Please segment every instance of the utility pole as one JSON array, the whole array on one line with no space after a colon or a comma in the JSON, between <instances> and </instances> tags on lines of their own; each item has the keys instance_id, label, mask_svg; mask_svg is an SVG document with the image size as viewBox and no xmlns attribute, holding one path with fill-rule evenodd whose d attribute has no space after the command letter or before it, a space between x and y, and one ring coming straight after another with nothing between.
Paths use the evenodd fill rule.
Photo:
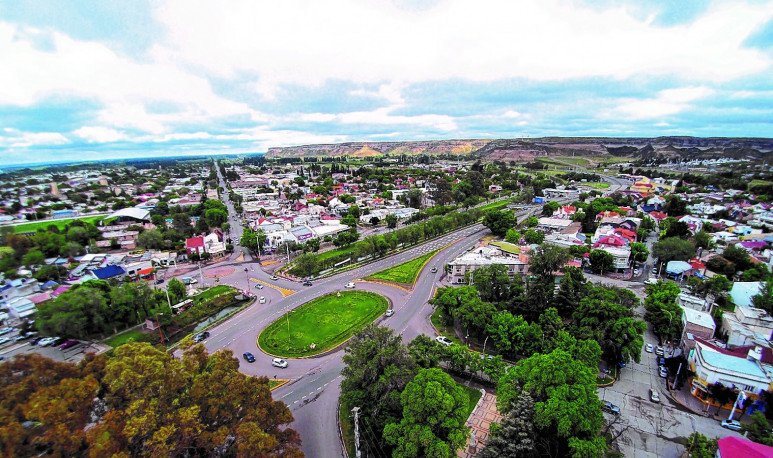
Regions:
<instances>
[{"instance_id":1,"label":"utility pole","mask_svg":"<svg viewBox=\"0 0 773 458\"><path fill-rule=\"evenodd\" d=\"M200 277L200 282L203 288L204 284L203 275L201 266L202 262L203 261L199 261L198 265Z\"/></svg>"},{"instance_id":2,"label":"utility pole","mask_svg":"<svg viewBox=\"0 0 773 458\"><path fill-rule=\"evenodd\" d=\"M729 415L728 420L732 420L733 416L738 405L738 404L743 402L746 398L745 392L743 390L739 390L738 396L733 405L733 407Z\"/></svg>"},{"instance_id":3,"label":"utility pole","mask_svg":"<svg viewBox=\"0 0 773 458\"><path fill-rule=\"evenodd\" d=\"M358 423L360 407L355 407L351 410L354 415L354 424L355 432L354 430L355 442L355 454L356 458L361 458L361 452L359 442L360 444L359 438L360 440L359 425Z\"/></svg>"},{"instance_id":4,"label":"utility pole","mask_svg":"<svg viewBox=\"0 0 773 458\"><path fill-rule=\"evenodd\" d=\"M672 390L674 390L677 388L675 387L680 371L681 373L682 363L680 362L678 369L674 378L674 380L672 384Z\"/></svg>"}]
</instances>

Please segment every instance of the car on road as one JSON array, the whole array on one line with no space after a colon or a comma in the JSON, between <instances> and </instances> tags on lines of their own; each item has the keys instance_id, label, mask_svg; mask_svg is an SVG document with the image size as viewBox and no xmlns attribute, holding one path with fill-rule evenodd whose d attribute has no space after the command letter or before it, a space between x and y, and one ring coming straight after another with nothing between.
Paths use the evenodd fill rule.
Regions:
<instances>
[{"instance_id":1,"label":"car on road","mask_svg":"<svg viewBox=\"0 0 773 458\"><path fill-rule=\"evenodd\" d=\"M668 372L665 366L659 366L659 376L663 378L667 378L668 374Z\"/></svg>"},{"instance_id":2,"label":"car on road","mask_svg":"<svg viewBox=\"0 0 773 458\"><path fill-rule=\"evenodd\" d=\"M646 344L645 349L646 352L648 353L652 353L654 348L652 344Z\"/></svg>"},{"instance_id":3,"label":"car on road","mask_svg":"<svg viewBox=\"0 0 773 458\"><path fill-rule=\"evenodd\" d=\"M602 410L615 415L619 415L621 411L619 407L614 404L608 401L604 401L602 405Z\"/></svg>"},{"instance_id":4,"label":"car on road","mask_svg":"<svg viewBox=\"0 0 773 458\"><path fill-rule=\"evenodd\" d=\"M75 346L81 343L77 340L72 339L68 339L58 347L61 350L66 350Z\"/></svg>"},{"instance_id":5,"label":"car on road","mask_svg":"<svg viewBox=\"0 0 773 458\"><path fill-rule=\"evenodd\" d=\"M265 304L266 302L266 298L264 296L260 296L259 301L260 304Z\"/></svg>"},{"instance_id":6,"label":"car on road","mask_svg":"<svg viewBox=\"0 0 773 458\"><path fill-rule=\"evenodd\" d=\"M249 352L244 352L243 355L244 360L250 363L252 363L256 360L253 354Z\"/></svg>"},{"instance_id":7,"label":"car on road","mask_svg":"<svg viewBox=\"0 0 773 458\"><path fill-rule=\"evenodd\" d=\"M311 281L307 280L303 283L303 286L311 286L313 285Z\"/></svg>"},{"instance_id":8,"label":"car on road","mask_svg":"<svg viewBox=\"0 0 773 458\"><path fill-rule=\"evenodd\" d=\"M649 278L643 282L648 285L653 285L657 283L657 279L653 278Z\"/></svg>"},{"instance_id":9,"label":"car on road","mask_svg":"<svg viewBox=\"0 0 773 458\"><path fill-rule=\"evenodd\" d=\"M278 280L278 277L276 275L272 275L269 278L272 280L276 280L274 281Z\"/></svg>"},{"instance_id":10,"label":"car on road","mask_svg":"<svg viewBox=\"0 0 773 458\"><path fill-rule=\"evenodd\" d=\"M657 346L655 349L655 354L658 356L664 356L664 350L661 346Z\"/></svg>"},{"instance_id":11,"label":"car on road","mask_svg":"<svg viewBox=\"0 0 773 458\"><path fill-rule=\"evenodd\" d=\"M356 288L355 287L355 283L353 282L348 282L345 286L345 288L352 289Z\"/></svg>"},{"instance_id":12,"label":"car on road","mask_svg":"<svg viewBox=\"0 0 773 458\"><path fill-rule=\"evenodd\" d=\"M286 360L279 358L274 358L272 361L272 366L280 368L287 368L288 364Z\"/></svg>"},{"instance_id":13,"label":"car on road","mask_svg":"<svg viewBox=\"0 0 773 458\"><path fill-rule=\"evenodd\" d=\"M259 283L257 284L256 285L256 289L262 290L264 287L265 286Z\"/></svg>"},{"instance_id":14,"label":"car on road","mask_svg":"<svg viewBox=\"0 0 773 458\"><path fill-rule=\"evenodd\" d=\"M388 317L390 317L394 315L394 310L390 308L385 312L385 316Z\"/></svg>"},{"instance_id":15,"label":"car on road","mask_svg":"<svg viewBox=\"0 0 773 458\"><path fill-rule=\"evenodd\" d=\"M0 337L0 345L2 345L11 341L12 340L8 337Z\"/></svg>"},{"instance_id":16,"label":"car on road","mask_svg":"<svg viewBox=\"0 0 773 458\"><path fill-rule=\"evenodd\" d=\"M190 285L198 283L199 282L195 279L191 277L182 277L181 281L186 285Z\"/></svg>"},{"instance_id":17,"label":"car on road","mask_svg":"<svg viewBox=\"0 0 773 458\"><path fill-rule=\"evenodd\" d=\"M653 389L651 389L649 390L650 400L654 403L658 403L660 402L660 398L658 392Z\"/></svg>"},{"instance_id":18,"label":"car on road","mask_svg":"<svg viewBox=\"0 0 773 458\"><path fill-rule=\"evenodd\" d=\"M437 342L445 346L449 346L452 345L453 342L451 340L444 336L437 336L435 339Z\"/></svg>"},{"instance_id":19,"label":"car on road","mask_svg":"<svg viewBox=\"0 0 773 458\"><path fill-rule=\"evenodd\" d=\"M724 420L721 422L721 426L728 429L735 431L740 431L742 427L741 423L739 421L735 420Z\"/></svg>"},{"instance_id":20,"label":"car on road","mask_svg":"<svg viewBox=\"0 0 773 458\"><path fill-rule=\"evenodd\" d=\"M201 342L210 337L210 333L208 331L204 331L194 336L193 340L198 343Z\"/></svg>"},{"instance_id":21,"label":"car on road","mask_svg":"<svg viewBox=\"0 0 773 458\"><path fill-rule=\"evenodd\" d=\"M438 270L436 266L433 266L431 269L431 271L432 273L436 273Z\"/></svg>"}]
</instances>

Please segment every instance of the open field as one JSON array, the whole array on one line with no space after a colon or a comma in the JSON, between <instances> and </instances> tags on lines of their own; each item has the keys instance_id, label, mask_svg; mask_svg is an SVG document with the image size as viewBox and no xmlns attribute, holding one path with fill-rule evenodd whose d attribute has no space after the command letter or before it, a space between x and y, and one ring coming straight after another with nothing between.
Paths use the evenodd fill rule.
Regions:
<instances>
[{"instance_id":1,"label":"open field","mask_svg":"<svg viewBox=\"0 0 773 458\"><path fill-rule=\"evenodd\" d=\"M606 182L587 182L583 183L579 183L576 185L580 186L584 186L599 190L606 189L610 187L610 184Z\"/></svg>"},{"instance_id":2,"label":"open field","mask_svg":"<svg viewBox=\"0 0 773 458\"><path fill-rule=\"evenodd\" d=\"M103 216L90 216L92 217L78 218L71 218L39 221L21 224L8 227L12 227L15 233L24 233L35 232L39 229L45 229L51 225L55 226L61 230L68 224L74 221L79 220L94 224L106 218Z\"/></svg>"},{"instance_id":3,"label":"open field","mask_svg":"<svg viewBox=\"0 0 773 458\"><path fill-rule=\"evenodd\" d=\"M115 335L109 338L105 342L106 344L114 348L130 342L142 342L150 340L148 334L141 331L134 329L136 330L131 330L121 333Z\"/></svg>"},{"instance_id":4,"label":"open field","mask_svg":"<svg viewBox=\"0 0 773 458\"><path fill-rule=\"evenodd\" d=\"M487 204L480 207L480 210L485 211L502 209L511 203L510 199L504 199L497 201L491 202Z\"/></svg>"},{"instance_id":5,"label":"open field","mask_svg":"<svg viewBox=\"0 0 773 458\"><path fill-rule=\"evenodd\" d=\"M258 338L260 348L269 354L286 357L305 357L322 353L343 343L386 311L389 305L388 300L384 297L374 293L362 291L342 291L317 298L282 316L262 331Z\"/></svg>"},{"instance_id":6,"label":"open field","mask_svg":"<svg viewBox=\"0 0 773 458\"><path fill-rule=\"evenodd\" d=\"M422 269L430 258L431 258L439 251L436 250L398 265L376 273L367 277L367 279L379 280L408 285L413 285L418 277Z\"/></svg>"}]
</instances>

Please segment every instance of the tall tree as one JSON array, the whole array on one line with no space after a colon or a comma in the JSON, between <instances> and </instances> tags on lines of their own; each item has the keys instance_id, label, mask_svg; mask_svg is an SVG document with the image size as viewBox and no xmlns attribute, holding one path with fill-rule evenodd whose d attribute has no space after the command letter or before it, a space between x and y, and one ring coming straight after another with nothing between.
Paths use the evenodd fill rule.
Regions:
<instances>
[{"instance_id":1,"label":"tall tree","mask_svg":"<svg viewBox=\"0 0 773 458\"><path fill-rule=\"evenodd\" d=\"M476 457L481 458L498 458L502 457L523 458L531 458L537 454L533 421L534 411L534 400L528 392L524 391L520 393L509 408L508 413L499 427L494 429L485 447Z\"/></svg>"},{"instance_id":2,"label":"tall tree","mask_svg":"<svg viewBox=\"0 0 773 458\"><path fill-rule=\"evenodd\" d=\"M588 285L583 273L578 267L568 267L564 269L564 274L561 280L561 284L553 299L553 303L561 316L565 318L570 316L581 300L587 293Z\"/></svg>"},{"instance_id":3,"label":"tall tree","mask_svg":"<svg viewBox=\"0 0 773 458\"><path fill-rule=\"evenodd\" d=\"M486 212L483 223L494 235L502 237L507 233L507 230L513 228L516 222L514 213L510 210L494 210Z\"/></svg>"},{"instance_id":4,"label":"tall tree","mask_svg":"<svg viewBox=\"0 0 773 458\"><path fill-rule=\"evenodd\" d=\"M658 262L662 264L674 260L686 261L695 256L695 248L691 242L677 237L671 237L662 239L653 245L653 255L658 258Z\"/></svg>"},{"instance_id":5,"label":"tall tree","mask_svg":"<svg viewBox=\"0 0 773 458\"><path fill-rule=\"evenodd\" d=\"M456 456L456 450L463 446L466 440L468 430L465 424L467 417L466 409L469 397L462 387L458 385L449 375L437 368L421 369L412 381L407 384L401 395L401 402L403 409L403 417L399 423L388 423L384 429L385 440L395 447L392 456L398 458L420 457L449 458Z\"/></svg>"}]
</instances>

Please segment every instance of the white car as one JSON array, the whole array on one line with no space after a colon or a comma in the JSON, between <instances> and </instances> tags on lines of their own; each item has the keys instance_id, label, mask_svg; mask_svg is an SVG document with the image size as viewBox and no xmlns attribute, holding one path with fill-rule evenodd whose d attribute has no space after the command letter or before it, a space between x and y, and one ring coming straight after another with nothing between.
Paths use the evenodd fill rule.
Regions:
<instances>
[{"instance_id":1,"label":"white car","mask_svg":"<svg viewBox=\"0 0 773 458\"><path fill-rule=\"evenodd\" d=\"M265 304L266 302L266 298L262 296L259 299L259 303L261 304Z\"/></svg>"},{"instance_id":2,"label":"white car","mask_svg":"<svg viewBox=\"0 0 773 458\"><path fill-rule=\"evenodd\" d=\"M657 356L664 356L664 350L661 346L657 346L655 349L655 352Z\"/></svg>"},{"instance_id":3,"label":"white car","mask_svg":"<svg viewBox=\"0 0 773 458\"><path fill-rule=\"evenodd\" d=\"M724 420L721 422L721 426L728 429L735 431L741 431L742 426L740 422L736 420Z\"/></svg>"},{"instance_id":4,"label":"white car","mask_svg":"<svg viewBox=\"0 0 773 458\"><path fill-rule=\"evenodd\" d=\"M356 288L354 282L348 282L345 286L345 288L352 289Z\"/></svg>"},{"instance_id":5,"label":"white car","mask_svg":"<svg viewBox=\"0 0 773 458\"><path fill-rule=\"evenodd\" d=\"M280 368L287 368L288 364L286 360L279 358L274 358L272 361L272 366Z\"/></svg>"},{"instance_id":6,"label":"white car","mask_svg":"<svg viewBox=\"0 0 773 458\"><path fill-rule=\"evenodd\" d=\"M658 392L653 389L650 389L650 398L653 403L658 403L660 402L660 398Z\"/></svg>"},{"instance_id":7,"label":"white car","mask_svg":"<svg viewBox=\"0 0 773 458\"><path fill-rule=\"evenodd\" d=\"M437 336L435 340L439 343L445 346L449 346L452 345L453 342L451 340L444 336Z\"/></svg>"},{"instance_id":8,"label":"white car","mask_svg":"<svg viewBox=\"0 0 773 458\"><path fill-rule=\"evenodd\" d=\"M256 284L256 288L260 290L262 290L264 287L264 285L260 284Z\"/></svg>"},{"instance_id":9,"label":"white car","mask_svg":"<svg viewBox=\"0 0 773 458\"><path fill-rule=\"evenodd\" d=\"M7 337L0 337L0 345L2 345L11 341L11 339Z\"/></svg>"},{"instance_id":10,"label":"white car","mask_svg":"<svg viewBox=\"0 0 773 458\"><path fill-rule=\"evenodd\" d=\"M643 282L648 285L653 285L657 283L657 279L651 278L649 278Z\"/></svg>"},{"instance_id":11,"label":"white car","mask_svg":"<svg viewBox=\"0 0 773 458\"><path fill-rule=\"evenodd\" d=\"M393 309L389 309L385 312L385 316L388 317L390 317L394 315L394 311Z\"/></svg>"},{"instance_id":12,"label":"white car","mask_svg":"<svg viewBox=\"0 0 773 458\"><path fill-rule=\"evenodd\" d=\"M666 366L659 366L659 373L660 377L665 378L667 378L668 374L667 369L664 367Z\"/></svg>"},{"instance_id":13,"label":"white car","mask_svg":"<svg viewBox=\"0 0 773 458\"><path fill-rule=\"evenodd\" d=\"M54 342L58 340L58 338L56 337L47 337L42 339L38 342L38 346L42 347L51 345Z\"/></svg>"},{"instance_id":14,"label":"white car","mask_svg":"<svg viewBox=\"0 0 773 458\"><path fill-rule=\"evenodd\" d=\"M652 353L654 349L654 346L651 344L647 344L646 343L645 350L648 353Z\"/></svg>"}]
</instances>

